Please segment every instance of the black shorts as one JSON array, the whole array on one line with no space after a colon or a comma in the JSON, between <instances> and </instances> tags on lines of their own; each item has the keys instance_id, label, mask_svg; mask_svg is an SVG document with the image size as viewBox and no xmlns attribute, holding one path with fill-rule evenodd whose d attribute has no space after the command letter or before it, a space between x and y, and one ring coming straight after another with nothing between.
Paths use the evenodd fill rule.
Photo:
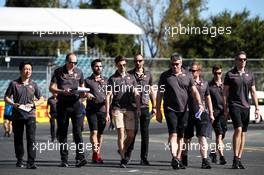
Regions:
<instances>
[{"instance_id":1,"label":"black shorts","mask_svg":"<svg viewBox=\"0 0 264 175\"><path fill-rule=\"evenodd\" d=\"M224 138L227 130L227 122L224 117L223 112L224 111L214 111L214 115L215 119L212 126L213 126L216 136L221 135L222 135L222 138Z\"/></svg>"},{"instance_id":2,"label":"black shorts","mask_svg":"<svg viewBox=\"0 0 264 175\"><path fill-rule=\"evenodd\" d=\"M189 115L187 126L185 130L184 137L184 138L189 139L193 137L194 135L194 126L196 129L196 136L198 137L202 136L209 137L211 136L211 133L208 132L208 128L210 127L211 123L207 113L203 112L201 115L201 120L196 118L195 119L195 114L192 112L190 112Z\"/></svg>"},{"instance_id":3,"label":"black shorts","mask_svg":"<svg viewBox=\"0 0 264 175\"><path fill-rule=\"evenodd\" d=\"M249 113L250 109L248 108L243 108L234 106L230 106L229 109L229 113L232 120L233 126L235 129L239 127L242 127L242 132L247 132L247 130L249 122Z\"/></svg>"},{"instance_id":4,"label":"black shorts","mask_svg":"<svg viewBox=\"0 0 264 175\"><path fill-rule=\"evenodd\" d=\"M99 112L87 111L86 109L86 114L89 126L91 132L97 130L98 132L98 134L103 134L104 130L106 125L105 112Z\"/></svg>"},{"instance_id":5,"label":"black shorts","mask_svg":"<svg viewBox=\"0 0 264 175\"><path fill-rule=\"evenodd\" d=\"M12 121L12 116L8 115L4 115L4 120L7 120Z\"/></svg>"},{"instance_id":6,"label":"black shorts","mask_svg":"<svg viewBox=\"0 0 264 175\"><path fill-rule=\"evenodd\" d=\"M180 136L178 137L183 137L184 131L186 127L188 118L188 112L175 112L170 110L166 110L164 111L167 125L169 134L176 133Z\"/></svg>"}]
</instances>

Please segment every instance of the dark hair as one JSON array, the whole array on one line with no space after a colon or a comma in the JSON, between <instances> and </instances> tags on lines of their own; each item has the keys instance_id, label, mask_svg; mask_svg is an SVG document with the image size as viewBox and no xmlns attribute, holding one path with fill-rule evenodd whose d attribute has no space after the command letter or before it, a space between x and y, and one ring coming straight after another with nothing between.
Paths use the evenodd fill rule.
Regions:
<instances>
[{"instance_id":1,"label":"dark hair","mask_svg":"<svg viewBox=\"0 0 264 175\"><path fill-rule=\"evenodd\" d=\"M244 51L239 51L235 56L236 59L238 59L239 55L243 54L244 55L246 56L246 52Z\"/></svg>"},{"instance_id":2,"label":"dark hair","mask_svg":"<svg viewBox=\"0 0 264 175\"><path fill-rule=\"evenodd\" d=\"M142 56L142 57L144 56L140 53L136 53L134 56L135 59L137 56Z\"/></svg>"},{"instance_id":3,"label":"dark hair","mask_svg":"<svg viewBox=\"0 0 264 175\"><path fill-rule=\"evenodd\" d=\"M20 73L22 71L25 65L30 65L33 71L33 66L31 62L27 61L29 62L21 62L19 66Z\"/></svg>"},{"instance_id":4,"label":"dark hair","mask_svg":"<svg viewBox=\"0 0 264 175\"><path fill-rule=\"evenodd\" d=\"M68 61L70 56L75 55L75 53L71 52L67 54L65 60L66 61Z\"/></svg>"},{"instance_id":5,"label":"dark hair","mask_svg":"<svg viewBox=\"0 0 264 175\"><path fill-rule=\"evenodd\" d=\"M173 53L171 56L170 60L173 61L171 60L177 61L178 60L182 60L182 56L181 55L177 53Z\"/></svg>"},{"instance_id":6,"label":"dark hair","mask_svg":"<svg viewBox=\"0 0 264 175\"><path fill-rule=\"evenodd\" d=\"M223 68L222 67L220 64L217 64L213 66L212 69L212 73L213 73L218 70Z\"/></svg>"},{"instance_id":7,"label":"dark hair","mask_svg":"<svg viewBox=\"0 0 264 175\"><path fill-rule=\"evenodd\" d=\"M101 62L103 61L100 59L96 59L92 61L91 64L91 68L93 68L94 67L96 63Z\"/></svg>"},{"instance_id":8,"label":"dark hair","mask_svg":"<svg viewBox=\"0 0 264 175\"><path fill-rule=\"evenodd\" d=\"M199 62L195 61L194 60L191 64L191 67L195 65L198 67L198 70L202 70L202 66Z\"/></svg>"},{"instance_id":9,"label":"dark hair","mask_svg":"<svg viewBox=\"0 0 264 175\"><path fill-rule=\"evenodd\" d=\"M126 58L124 56L120 56L120 55L116 57L115 60L115 64L117 64L121 61L126 61Z\"/></svg>"}]
</instances>

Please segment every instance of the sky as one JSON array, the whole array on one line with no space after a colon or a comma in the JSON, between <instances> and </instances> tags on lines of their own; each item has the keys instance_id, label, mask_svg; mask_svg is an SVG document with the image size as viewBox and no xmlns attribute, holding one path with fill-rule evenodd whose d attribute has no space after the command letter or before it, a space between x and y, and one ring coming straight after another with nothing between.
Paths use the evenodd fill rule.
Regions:
<instances>
[{"instance_id":1,"label":"sky","mask_svg":"<svg viewBox=\"0 0 264 175\"><path fill-rule=\"evenodd\" d=\"M263 11L264 5L264 1L262 0L208 0L208 2L207 6L208 10L203 12L202 13L202 17L208 17L211 15L215 15L225 10L226 9L232 12L232 13L239 12L243 11L244 8L247 8L250 12L250 17L254 17L258 15L263 19L264 19L264 9Z\"/></svg>"},{"instance_id":2,"label":"sky","mask_svg":"<svg viewBox=\"0 0 264 175\"><path fill-rule=\"evenodd\" d=\"M209 9L203 12L202 13L202 17L205 18L209 17L210 15L214 15L219 13L226 9L229 10L234 13L243 11L244 8L246 8L250 11L251 17L256 17L254 16L259 15L263 20L264 18L264 9L263 11L264 5L264 1L262 0L207 0L207 8ZM0 7L5 5L5 0L0 0Z\"/></svg>"}]
</instances>

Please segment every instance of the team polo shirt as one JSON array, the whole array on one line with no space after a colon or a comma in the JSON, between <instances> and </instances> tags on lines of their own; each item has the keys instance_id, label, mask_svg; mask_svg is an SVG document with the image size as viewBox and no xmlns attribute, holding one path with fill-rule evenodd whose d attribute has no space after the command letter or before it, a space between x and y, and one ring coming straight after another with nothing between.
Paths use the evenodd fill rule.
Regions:
<instances>
[{"instance_id":1,"label":"team polo shirt","mask_svg":"<svg viewBox=\"0 0 264 175\"><path fill-rule=\"evenodd\" d=\"M255 82L254 75L246 69L245 68L245 72L240 74L236 67L231 70L227 72L224 81L224 85L225 85L229 86L229 90L228 101L229 106L235 106L243 108L248 108L250 107L249 98L249 91L251 87L255 85Z\"/></svg>"},{"instance_id":2,"label":"team polo shirt","mask_svg":"<svg viewBox=\"0 0 264 175\"><path fill-rule=\"evenodd\" d=\"M136 69L134 69L127 72L134 76L135 79L137 84L137 89L140 95L141 108L148 108L149 106L150 96L151 86L153 85L152 81L152 77L150 72L145 70L144 68L143 72L144 73L140 75L136 73Z\"/></svg>"},{"instance_id":3,"label":"team polo shirt","mask_svg":"<svg viewBox=\"0 0 264 175\"><path fill-rule=\"evenodd\" d=\"M209 83L209 87L211 99L214 111L222 111L223 109L223 97L222 99L223 93L223 84L217 85L215 81L213 80L212 79Z\"/></svg>"},{"instance_id":4,"label":"team polo shirt","mask_svg":"<svg viewBox=\"0 0 264 175\"><path fill-rule=\"evenodd\" d=\"M172 109L175 111L180 112L184 112L187 110L188 102L188 95L191 91L191 88L194 84L193 79L184 71L186 70L182 70L182 73L178 75L173 74L171 68L170 70L163 72L160 77L158 85L161 92L164 91L164 95L163 97L164 103L163 105L165 110L168 109Z\"/></svg>"},{"instance_id":5,"label":"team polo shirt","mask_svg":"<svg viewBox=\"0 0 264 175\"><path fill-rule=\"evenodd\" d=\"M34 98L40 99L41 95L42 97L40 90L37 85L36 83L31 80L28 81L30 82L26 85L24 85L21 78L12 81L9 85L6 91L5 96L9 96L8 97L12 96L13 100L14 103L23 104L34 104ZM18 109L14 108L13 109L13 119L23 119L25 118ZM35 113L35 109L34 108L31 112L27 113L27 117L36 117Z\"/></svg>"},{"instance_id":6,"label":"team polo shirt","mask_svg":"<svg viewBox=\"0 0 264 175\"><path fill-rule=\"evenodd\" d=\"M49 98L48 97L47 104L49 107L50 105L50 109L49 113L52 114L56 114L57 112L56 105L57 107L57 98L56 100L54 96L53 96Z\"/></svg>"},{"instance_id":7,"label":"team polo shirt","mask_svg":"<svg viewBox=\"0 0 264 175\"><path fill-rule=\"evenodd\" d=\"M106 77L101 76L101 79L98 81L95 80L95 77L93 73L91 76L85 79L85 87L90 88L90 93L94 95L96 99L95 100L93 99L91 100L87 99L86 111L87 110L98 111L105 112L105 101L106 95L107 81L108 81Z\"/></svg>"},{"instance_id":8,"label":"team polo shirt","mask_svg":"<svg viewBox=\"0 0 264 175\"><path fill-rule=\"evenodd\" d=\"M59 90L60 89L64 90L68 89L77 90L77 89L80 85L84 83L84 79L82 71L76 67L73 70L73 74L69 74L65 64L64 66L60 67L55 70L51 80L52 83L56 83ZM68 96L67 96L60 94L58 94L57 100L58 98L58 103L69 104L69 103L71 104L77 102L79 99L79 95L77 92L72 95Z\"/></svg>"},{"instance_id":9,"label":"team polo shirt","mask_svg":"<svg viewBox=\"0 0 264 175\"><path fill-rule=\"evenodd\" d=\"M198 81L194 81L194 85L195 85L199 93L201 100L202 103L205 108L205 98L210 95L209 87L208 82L202 79L200 79L199 83ZM189 105L189 109L191 113L196 113L199 109L199 105L192 95L190 96Z\"/></svg>"},{"instance_id":10,"label":"team polo shirt","mask_svg":"<svg viewBox=\"0 0 264 175\"><path fill-rule=\"evenodd\" d=\"M117 70L109 79L108 82L108 88L107 90L112 92L113 94L112 108L118 107L116 108L122 108L130 110L134 110L135 109L135 105L132 104L134 100L134 90L136 86L136 81L134 77L131 74L127 73L126 74L123 78Z\"/></svg>"}]
</instances>

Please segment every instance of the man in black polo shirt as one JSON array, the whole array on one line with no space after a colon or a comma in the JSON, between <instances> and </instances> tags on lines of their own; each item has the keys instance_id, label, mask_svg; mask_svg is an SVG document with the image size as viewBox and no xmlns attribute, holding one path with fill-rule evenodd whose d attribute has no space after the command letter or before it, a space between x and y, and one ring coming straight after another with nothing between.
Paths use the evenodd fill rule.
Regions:
<instances>
[{"instance_id":1,"label":"man in black polo shirt","mask_svg":"<svg viewBox=\"0 0 264 175\"><path fill-rule=\"evenodd\" d=\"M35 164L36 153L36 149L34 149L35 140L36 120L35 108L42 103L44 100L36 83L31 80L30 78L32 74L32 70L33 66L30 62L22 62L19 66L20 74L21 74L20 78L11 82L5 94L5 101L13 106L12 118L13 120L14 144L17 161L16 166L19 167L23 167L23 156L24 154L23 141L24 125L26 128L27 150L28 154L27 169L36 169L37 167ZM30 112L26 112L20 108L24 107L27 109L32 109ZM13 101L10 99L13 98ZM34 99L37 98L37 100Z\"/></svg>"},{"instance_id":2,"label":"man in black polo shirt","mask_svg":"<svg viewBox=\"0 0 264 175\"><path fill-rule=\"evenodd\" d=\"M103 140L103 132L105 128L106 124L106 121L110 121L110 118L105 119L105 100L106 96L107 78L101 75L102 71L102 62L100 59L92 60L91 67L93 71L93 72L91 76L85 79L85 87L90 88L90 93L91 93L90 97L87 98L86 111L86 115L87 117L90 130L90 140L93 146L93 152L92 159L93 163L97 163L102 164L103 162L100 152L101 151L101 147Z\"/></svg>"},{"instance_id":3,"label":"man in black polo shirt","mask_svg":"<svg viewBox=\"0 0 264 175\"><path fill-rule=\"evenodd\" d=\"M182 57L176 53L171 56L170 63L170 70L166 71L161 74L158 86L157 101L156 103L157 107L157 111L156 118L158 122L162 122L161 104L162 98L164 102L163 106L169 134L168 140L170 145L172 157L171 165L174 169L185 168L181 161L181 154L183 146L183 140L184 132L187 122L188 116L187 112L189 93L190 91L194 97L199 105L199 111L203 112L204 110L199 93L193 82L192 77L188 76L184 69L182 69Z\"/></svg>"},{"instance_id":4,"label":"man in black polo shirt","mask_svg":"<svg viewBox=\"0 0 264 175\"><path fill-rule=\"evenodd\" d=\"M71 118L72 124L73 135L76 146L76 167L80 167L86 165L87 161L84 156L83 140L82 135L81 129L82 123L82 118L81 103L79 99L80 95L76 90L80 87L84 87L84 79L82 71L76 67L77 62L77 58L74 53L70 53L66 55L65 66L60 67L55 70L51 80L50 87L50 92L58 94L57 111L58 116L57 117L60 147L61 161L60 167L68 167L68 156L67 137L69 121L69 118Z\"/></svg>"},{"instance_id":5,"label":"man in black polo shirt","mask_svg":"<svg viewBox=\"0 0 264 175\"><path fill-rule=\"evenodd\" d=\"M128 147L132 142L135 136L135 132L136 118L140 116L141 112L140 107L140 97L138 92L136 88L136 81L133 76L126 72L126 59L122 56L117 56L115 59L115 63L118 70L109 78L108 85L106 101L106 118L110 118L109 110L110 108L110 98L112 95L112 118L116 128L117 128L118 138L118 147L121 158L120 167L125 169L128 161L125 158L125 153ZM135 108L133 105L134 97L136 102L136 114L135 112ZM125 140L125 132L127 136Z\"/></svg>"},{"instance_id":6,"label":"man in black polo shirt","mask_svg":"<svg viewBox=\"0 0 264 175\"><path fill-rule=\"evenodd\" d=\"M235 57L235 67L229 71L227 73L225 77L224 84L224 93L223 97L224 107L224 114L227 118L228 114L227 105L229 109L229 114L232 120L234 128L233 142L233 146L234 156L232 168L235 169L245 169L241 162L241 157L243 152L245 141L245 134L246 134L249 121L249 113L250 109L249 96L249 91L253 101L255 105L255 115L257 120L260 114L259 112L257 94L256 96L255 80L253 74L246 69L246 65L247 57L245 51L240 51Z\"/></svg>"},{"instance_id":7,"label":"man in black polo shirt","mask_svg":"<svg viewBox=\"0 0 264 175\"><path fill-rule=\"evenodd\" d=\"M214 115L215 119L213 123L213 127L215 132L216 138L216 149L211 151L209 155L210 159L211 158L213 163L217 163L217 156L216 151L219 153L220 157L220 162L221 166L226 164L226 160L224 156L224 142L225 134L227 130L227 122L223 114L223 97L222 99L223 93L223 87L224 87L222 79L222 66L220 65L214 65L212 69L213 77L213 78L209 83L209 87L211 99L213 107Z\"/></svg>"},{"instance_id":8,"label":"man in black polo shirt","mask_svg":"<svg viewBox=\"0 0 264 175\"><path fill-rule=\"evenodd\" d=\"M150 165L150 164L147 158L148 157L149 137L149 127L151 116L151 114L157 114L156 113L156 108L155 93L152 86L152 76L150 72L144 69L144 59L142 55L141 54L137 54L134 56L134 60L135 68L127 72L129 73L135 77L140 95L141 115L139 118L140 123L141 139L141 153L140 155L141 159L140 164L143 165ZM129 147L127 153L126 151L126 155L127 159L130 159L130 153L132 152L134 145L137 132L138 128L138 124L137 123L135 137L133 141ZM151 113L149 112L149 102L151 99L152 107Z\"/></svg>"},{"instance_id":9,"label":"man in black polo shirt","mask_svg":"<svg viewBox=\"0 0 264 175\"><path fill-rule=\"evenodd\" d=\"M186 148L183 154L183 164L188 165L187 155L189 146L193 136L194 136L194 128L196 128L196 135L198 138L200 148L200 152L202 160L202 164L201 168L204 169L211 169L210 163L209 162L207 158L208 145L206 137L210 137L212 132L211 131L212 126L211 125L214 120L212 104L209 89L208 82L202 79L201 75L202 71L202 67L200 63L196 62L193 62L190 70L192 73L194 84L198 90L198 91L200 95L203 107L207 109L208 111L204 112L199 116L197 112L198 110L199 112L199 107L196 103L195 100L191 95L188 104L189 102L189 114L188 123L185 132L184 137Z\"/></svg>"}]
</instances>

